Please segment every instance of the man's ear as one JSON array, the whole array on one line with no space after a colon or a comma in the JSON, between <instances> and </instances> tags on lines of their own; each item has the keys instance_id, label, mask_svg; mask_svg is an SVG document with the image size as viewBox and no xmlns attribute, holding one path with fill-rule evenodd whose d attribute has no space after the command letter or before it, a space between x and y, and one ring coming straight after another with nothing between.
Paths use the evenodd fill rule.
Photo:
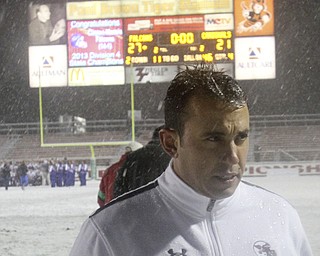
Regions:
<instances>
[{"instance_id":1,"label":"man's ear","mask_svg":"<svg viewBox=\"0 0 320 256\"><path fill-rule=\"evenodd\" d=\"M163 148L165 152L171 156L172 158L176 158L178 155L177 150L179 143L179 137L176 131L175 130L164 128L166 129L161 129L159 132L160 141Z\"/></svg>"}]
</instances>

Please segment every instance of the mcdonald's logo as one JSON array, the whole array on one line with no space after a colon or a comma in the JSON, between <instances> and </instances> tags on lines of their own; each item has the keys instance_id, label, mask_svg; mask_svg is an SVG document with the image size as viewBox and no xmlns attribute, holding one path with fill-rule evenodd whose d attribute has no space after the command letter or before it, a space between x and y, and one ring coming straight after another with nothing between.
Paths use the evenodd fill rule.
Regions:
<instances>
[{"instance_id":1,"label":"mcdonald's logo","mask_svg":"<svg viewBox=\"0 0 320 256\"><path fill-rule=\"evenodd\" d=\"M81 68L72 68L70 72L70 82L84 82L85 78L84 70Z\"/></svg>"}]
</instances>

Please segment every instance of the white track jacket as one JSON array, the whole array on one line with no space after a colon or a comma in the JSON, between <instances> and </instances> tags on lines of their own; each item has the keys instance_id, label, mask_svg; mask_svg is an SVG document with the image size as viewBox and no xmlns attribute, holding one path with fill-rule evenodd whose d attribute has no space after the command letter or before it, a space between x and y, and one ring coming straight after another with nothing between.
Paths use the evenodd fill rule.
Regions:
<instances>
[{"instance_id":1,"label":"white track jacket","mask_svg":"<svg viewBox=\"0 0 320 256\"><path fill-rule=\"evenodd\" d=\"M213 201L208 198L197 193L178 178L170 167L154 182L134 191L121 196L97 211L85 221L71 251L70 256L168 256L258 256L312 256L311 250L296 210L285 200L281 197L264 189L242 181L232 196L222 200Z\"/></svg>"}]
</instances>

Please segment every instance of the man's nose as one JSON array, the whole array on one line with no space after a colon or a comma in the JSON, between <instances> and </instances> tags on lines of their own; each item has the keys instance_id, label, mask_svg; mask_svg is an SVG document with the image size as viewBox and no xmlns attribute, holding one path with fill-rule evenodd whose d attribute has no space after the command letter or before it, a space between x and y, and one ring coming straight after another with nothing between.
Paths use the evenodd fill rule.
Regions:
<instances>
[{"instance_id":1,"label":"man's nose","mask_svg":"<svg viewBox=\"0 0 320 256\"><path fill-rule=\"evenodd\" d=\"M234 165L239 163L239 160L237 147L234 142L230 142L232 143L227 144L225 148L224 157L223 155L223 160L229 164Z\"/></svg>"}]
</instances>

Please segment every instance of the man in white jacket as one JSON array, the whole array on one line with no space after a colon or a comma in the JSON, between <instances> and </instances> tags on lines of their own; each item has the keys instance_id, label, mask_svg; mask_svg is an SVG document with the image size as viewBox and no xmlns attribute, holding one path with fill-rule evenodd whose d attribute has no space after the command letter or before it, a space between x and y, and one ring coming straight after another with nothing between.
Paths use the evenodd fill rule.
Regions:
<instances>
[{"instance_id":1,"label":"man in white jacket","mask_svg":"<svg viewBox=\"0 0 320 256\"><path fill-rule=\"evenodd\" d=\"M216 71L213 65L199 64L178 73L169 86L165 100L165 128L160 131L160 138L163 148L172 158L167 170L154 182L119 197L97 211L85 221L71 251L71 256L103 255L126 256L158 256L162 255L199 256L223 256L253 256L257 255L274 256L286 255L312 256L311 250L296 210L283 198L262 188L241 181L245 168L248 150L249 116L245 93L234 79L220 71Z\"/></svg>"}]
</instances>

